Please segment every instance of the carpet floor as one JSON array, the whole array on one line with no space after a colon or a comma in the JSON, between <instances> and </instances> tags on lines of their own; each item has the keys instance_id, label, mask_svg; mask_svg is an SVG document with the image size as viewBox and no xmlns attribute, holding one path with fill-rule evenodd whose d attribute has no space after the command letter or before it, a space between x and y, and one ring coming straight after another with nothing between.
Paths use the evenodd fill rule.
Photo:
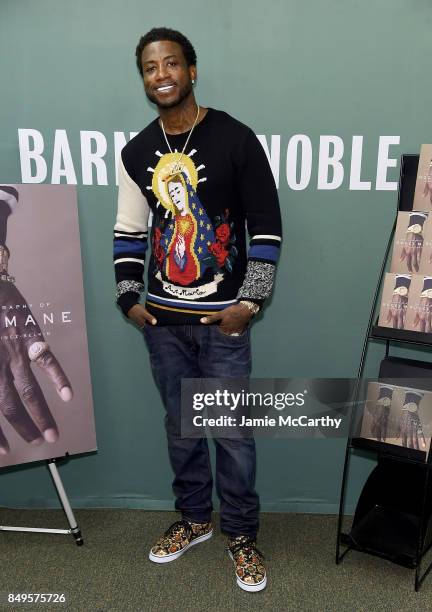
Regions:
<instances>
[{"instance_id":1,"label":"carpet floor","mask_svg":"<svg viewBox=\"0 0 432 612\"><path fill-rule=\"evenodd\" d=\"M173 563L160 565L148 561L148 550L155 540L178 516L170 512L106 509L87 509L75 511L86 544L77 548L71 535L1 532L0 610L40 610L164 612L168 610L173 612L288 611L350 612L432 610L432 574L427 578L419 594L413 591L414 572L378 558L352 551L338 567L334 561L336 516L263 513L258 545L266 557L269 584L263 592L247 593L236 587L233 565L225 550L226 540L217 527L218 514L214 516L216 524L215 535L212 539L194 547ZM0 509L0 524L5 525L35 527L68 528L61 510L26 510ZM8 593L65 593L65 604L9 604L6 600Z\"/></svg>"}]
</instances>

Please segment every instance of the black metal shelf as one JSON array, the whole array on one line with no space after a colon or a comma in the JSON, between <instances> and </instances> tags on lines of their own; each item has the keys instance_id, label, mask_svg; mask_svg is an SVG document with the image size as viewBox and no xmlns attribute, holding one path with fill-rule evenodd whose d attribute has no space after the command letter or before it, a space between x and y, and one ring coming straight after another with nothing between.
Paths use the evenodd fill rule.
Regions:
<instances>
[{"instance_id":1,"label":"black metal shelf","mask_svg":"<svg viewBox=\"0 0 432 612\"><path fill-rule=\"evenodd\" d=\"M423 346L432 346L432 333L419 332L380 326L376 324L372 327L370 337L374 339L379 339Z\"/></svg>"},{"instance_id":2,"label":"black metal shelf","mask_svg":"<svg viewBox=\"0 0 432 612\"><path fill-rule=\"evenodd\" d=\"M339 534L341 544L347 547L339 562L348 551L355 550L386 559L396 564L416 570L416 591L419 587L432 567L431 563L420 578L421 562L432 545L432 488L430 484L431 465L427 464L420 464L400 458L396 459L391 457L380 455L377 463L366 481L357 504L350 532Z\"/></svg>"},{"instance_id":3,"label":"black metal shelf","mask_svg":"<svg viewBox=\"0 0 432 612\"><path fill-rule=\"evenodd\" d=\"M426 462L428 457L427 452L416 449L398 446L387 442L381 442L367 438L355 437L356 438L351 438L349 443L351 448L370 451L377 453L383 456L401 459L412 462L424 465Z\"/></svg>"},{"instance_id":4,"label":"black metal shelf","mask_svg":"<svg viewBox=\"0 0 432 612\"><path fill-rule=\"evenodd\" d=\"M348 534L341 534L342 543L352 549L380 557L407 568L417 568L417 537L420 520L418 516L402 512L395 511L390 508L375 505Z\"/></svg>"},{"instance_id":5,"label":"black metal shelf","mask_svg":"<svg viewBox=\"0 0 432 612\"><path fill-rule=\"evenodd\" d=\"M351 549L387 559L402 566L415 569L415 590L418 591L423 581L432 569L432 563L421 573L422 560L432 544L432 453L353 435L354 414L347 443L341 488L336 551L336 563L340 563ZM377 285L373 299L367 330L365 335L356 384L352 397L352 404L356 407L368 348L371 340L384 340L386 344L386 355L381 364L379 380L399 378L408 378L406 371L413 371L412 379L423 378L426 388L432 389L432 363L388 356L390 343L395 342L425 347L432 347L432 333L416 332L379 326L375 314L397 221L396 215L384 256ZM349 465L352 452L357 449L374 453L378 461L364 486L357 505L350 533L342 532L347 481L349 477ZM402 155L398 189L397 212L412 210L416 179L419 160L419 155ZM347 547L341 554L341 545Z\"/></svg>"}]
</instances>

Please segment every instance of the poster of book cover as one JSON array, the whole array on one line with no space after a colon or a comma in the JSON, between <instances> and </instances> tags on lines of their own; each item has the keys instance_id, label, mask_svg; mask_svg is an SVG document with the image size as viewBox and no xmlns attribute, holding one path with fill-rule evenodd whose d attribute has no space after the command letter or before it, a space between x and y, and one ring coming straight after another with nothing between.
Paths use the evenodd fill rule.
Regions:
<instances>
[{"instance_id":1,"label":"poster of book cover","mask_svg":"<svg viewBox=\"0 0 432 612\"><path fill-rule=\"evenodd\" d=\"M360 437L402 447L420 450L428 453L431 441L432 417L432 392L424 390L374 382L368 384L365 406L361 423L361 430Z\"/></svg>"},{"instance_id":2,"label":"poster of book cover","mask_svg":"<svg viewBox=\"0 0 432 612\"><path fill-rule=\"evenodd\" d=\"M68 185L0 185L0 459L0 467L96 450L96 442L85 317L76 188Z\"/></svg>"},{"instance_id":3,"label":"poster of book cover","mask_svg":"<svg viewBox=\"0 0 432 612\"><path fill-rule=\"evenodd\" d=\"M400 211L398 216L392 258L391 267L390 271L394 273L411 274L432 274L432 213L427 212L415 211L410 212Z\"/></svg>"},{"instance_id":4,"label":"poster of book cover","mask_svg":"<svg viewBox=\"0 0 432 612\"><path fill-rule=\"evenodd\" d=\"M409 295L407 312L405 320L405 329L412 331L417 331L425 333L432 333L432 276L424 275L413 275Z\"/></svg>"},{"instance_id":5,"label":"poster of book cover","mask_svg":"<svg viewBox=\"0 0 432 612\"><path fill-rule=\"evenodd\" d=\"M408 308L408 301L411 289L411 284L413 275L407 274L403 274L387 273L385 276L382 295L378 325L384 327L388 327L396 329L406 329L406 320Z\"/></svg>"},{"instance_id":6,"label":"poster of book cover","mask_svg":"<svg viewBox=\"0 0 432 612\"><path fill-rule=\"evenodd\" d=\"M423 144L421 147L416 182L414 198L412 210L427 211L432 211L432 144Z\"/></svg>"},{"instance_id":7,"label":"poster of book cover","mask_svg":"<svg viewBox=\"0 0 432 612\"><path fill-rule=\"evenodd\" d=\"M380 326L426 333L432 333L432 276L417 274L401 274L387 273L385 277L378 324Z\"/></svg>"}]
</instances>

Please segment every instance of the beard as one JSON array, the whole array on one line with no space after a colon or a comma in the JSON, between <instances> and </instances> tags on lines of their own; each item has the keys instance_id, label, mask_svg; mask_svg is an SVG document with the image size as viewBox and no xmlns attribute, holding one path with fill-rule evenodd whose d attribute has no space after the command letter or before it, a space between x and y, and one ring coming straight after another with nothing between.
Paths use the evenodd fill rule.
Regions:
<instances>
[{"instance_id":1,"label":"beard","mask_svg":"<svg viewBox=\"0 0 432 612\"><path fill-rule=\"evenodd\" d=\"M176 99L169 102L164 103L158 100L156 96L151 93L152 92L145 91L145 93L150 102L154 103L158 108L171 108L176 106L182 103L192 91L192 82L190 81L182 87L179 91Z\"/></svg>"}]
</instances>

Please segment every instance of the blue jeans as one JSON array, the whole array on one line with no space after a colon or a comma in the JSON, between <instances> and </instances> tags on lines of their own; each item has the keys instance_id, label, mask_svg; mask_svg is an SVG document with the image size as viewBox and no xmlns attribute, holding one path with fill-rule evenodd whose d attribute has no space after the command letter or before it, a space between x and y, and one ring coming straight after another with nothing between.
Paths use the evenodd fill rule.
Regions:
<instances>
[{"instance_id":1,"label":"blue jeans","mask_svg":"<svg viewBox=\"0 0 432 612\"><path fill-rule=\"evenodd\" d=\"M186 518L199 523L210 521L212 508L212 489L213 483L207 438L181 438L181 378L210 378L249 377L251 369L250 332L248 328L239 336L229 336L223 333L217 325L181 325L157 326L145 325L143 332L149 351L153 375L166 409L165 421L170 462L174 472L173 489L176 499L175 507ZM216 488L220 501L221 530L232 538L243 534L255 537L258 529L259 498L254 488L256 469L255 442L253 438L228 439L219 437L215 440L216 450Z\"/></svg>"}]
</instances>

